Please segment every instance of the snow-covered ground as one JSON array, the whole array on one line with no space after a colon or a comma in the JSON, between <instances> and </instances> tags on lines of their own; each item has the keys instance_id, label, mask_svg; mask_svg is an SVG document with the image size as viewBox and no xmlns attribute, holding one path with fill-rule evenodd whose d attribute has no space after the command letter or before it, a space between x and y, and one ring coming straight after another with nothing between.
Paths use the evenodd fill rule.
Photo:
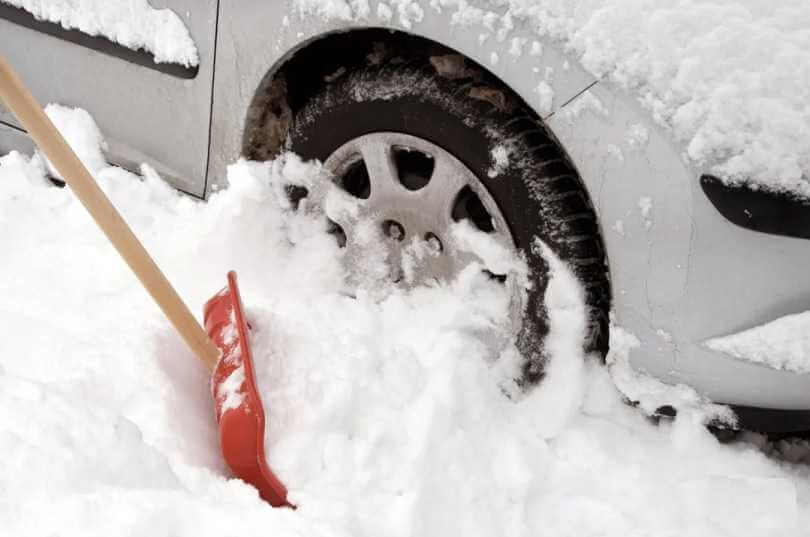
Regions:
<instances>
[{"instance_id":1,"label":"snow-covered ground","mask_svg":"<svg viewBox=\"0 0 810 537\"><path fill-rule=\"evenodd\" d=\"M367 21L376 17L407 29L440 12L449 14L456 31L474 31L484 39L491 38L504 42L502 55L541 51L520 45L526 38L513 38L514 31L528 29L554 41L576 56L591 74L606 79L636 97L684 148L685 156L703 170L717 174L726 181L793 193L810 198L810 71L810 2L799 0L576 0L293 0L301 13L345 20ZM541 102L551 100L547 88L540 85ZM498 53L493 53L491 64L498 62ZM540 52L537 65L543 66Z\"/></svg>"},{"instance_id":2,"label":"snow-covered ground","mask_svg":"<svg viewBox=\"0 0 810 537\"><path fill-rule=\"evenodd\" d=\"M93 36L100 35L128 48L145 50L153 54L156 63L176 63L189 67L199 65L198 51L183 20L171 9L154 9L147 0L0 0L0 3L5 3L26 10L39 19L59 24L67 29L74 29Z\"/></svg>"},{"instance_id":3,"label":"snow-covered ground","mask_svg":"<svg viewBox=\"0 0 810 537\"><path fill-rule=\"evenodd\" d=\"M103 164L100 140L86 114L53 106L50 111L191 308L200 314L203 302L224 285L227 269L238 270L244 300L256 328L253 341L260 385L269 411L269 460L289 487L298 510L272 510L245 484L228 478L219 455L208 377L68 190L51 186L42 159L16 153L0 157L0 327L0 527L4 536L143 535L153 536L296 535L350 536L528 535L806 536L810 525L810 470L805 443L762 445L760 437L723 446L705 430L700 407L684 407L676 420L655 425L623 401L613 382L655 392L620 366L633 336L616 330L611 358L614 374L576 348L583 315L578 289L564 266L550 257L553 276L547 297L552 323L550 374L539 389L523 395L513 388L510 374L519 358L512 349L496 360L487 337L505 307L500 288L471 274L434 289L351 299L341 293L342 270L334 241L310 215L290 213L281 185L306 180L319 170L289 155L269 164L237 162L228 170L229 187L204 204L176 193L146 166L140 176Z\"/></svg>"}]
</instances>

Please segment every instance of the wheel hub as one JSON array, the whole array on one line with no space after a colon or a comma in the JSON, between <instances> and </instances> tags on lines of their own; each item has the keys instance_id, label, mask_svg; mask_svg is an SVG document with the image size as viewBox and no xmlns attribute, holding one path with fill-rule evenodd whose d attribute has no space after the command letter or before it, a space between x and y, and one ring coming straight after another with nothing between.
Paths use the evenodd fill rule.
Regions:
<instances>
[{"instance_id":1,"label":"wheel hub","mask_svg":"<svg viewBox=\"0 0 810 537\"><path fill-rule=\"evenodd\" d=\"M473 261L488 269L484 258L455 237L454 228L466 221L512 255L517 256L514 240L504 217L495 201L475 174L451 154L429 141L402 133L380 132L364 135L349 141L333 152L324 164L339 188L330 187L309 194L323 209L344 250L344 259L351 284L363 285L373 281L382 285L394 283L405 288L451 281ZM483 269L500 282L509 283L509 275ZM513 295L519 295L516 282L512 281Z\"/></svg>"},{"instance_id":2,"label":"wheel hub","mask_svg":"<svg viewBox=\"0 0 810 537\"><path fill-rule=\"evenodd\" d=\"M371 248L384 251L389 271L376 270L376 275L407 287L453 280L471 261L481 261L475 252L462 248L453 235L453 226L468 219L473 225L510 251L515 252L514 241L502 213L489 193L473 172L447 151L428 141L402 133L380 132L358 137L339 147L325 162L325 167L334 177L339 188L323 193L323 205L330 220L345 236L346 258L350 274L362 275Z\"/></svg>"}]
</instances>

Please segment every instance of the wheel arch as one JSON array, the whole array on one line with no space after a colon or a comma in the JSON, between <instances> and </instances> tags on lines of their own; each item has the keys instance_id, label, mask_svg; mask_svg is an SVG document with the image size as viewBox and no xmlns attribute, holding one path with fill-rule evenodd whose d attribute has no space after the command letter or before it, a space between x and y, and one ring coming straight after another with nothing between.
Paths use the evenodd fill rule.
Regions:
<instances>
[{"instance_id":1,"label":"wheel arch","mask_svg":"<svg viewBox=\"0 0 810 537\"><path fill-rule=\"evenodd\" d=\"M762 280L785 267L763 260L755 265L742 263L751 244L775 256L798 255L796 243L769 237L767 241L735 228L721 217L699 190L700 167L686 162L681 144L674 140L672 132L655 123L651 112L619 86L589 74L561 44L537 35L531 26L518 21L513 28L503 29L458 19L453 8L434 12L425 7L425 17L407 23L372 12L346 17L290 11L288 1L266 2L250 0L246 3L222 2L219 20L227 22L218 34L207 194L226 184L226 166L242 152L246 112L255 113L255 90L288 67L298 52L317 44L326 45L338 34L349 32L356 35L371 28L398 33L405 27L409 33L447 46L484 66L536 111L540 110L537 86L543 80L553 91L553 102L549 113L539 113L575 165L595 209L610 270L611 306L616 322L637 337L641 345L630 353L631 365L667 382L692 384L703 393L728 402L746 402L742 387L719 390L696 381L706 377L719 378L718 369L707 372L707 363L721 359L707 353L701 342L707 337L728 332L753 322L741 306L731 314L723 307L746 280ZM748 292L734 299L757 311L775 307L770 290L776 288L783 303L790 294L786 286L766 285L759 294ZM654 201L649 227L642 217L638 202L644 196ZM648 140L640 140L630 132L639 124L649 132ZM602 110L581 104L592 96L602 104ZM510 54L514 44L523 45L516 55ZM772 403L747 401L764 407ZM622 222L622 234L615 228Z\"/></svg>"},{"instance_id":2,"label":"wheel arch","mask_svg":"<svg viewBox=\"0 0 810 537\"><path fill-rule=\"evenodd\" d=\"M361 27L335 29L316 34L297 42L274 62L262 75L249 101L242 126L240 150L243 157L260 160L271 158L280 151L290 111L294 114L330 77L339 76L342 70L383 59L407 62L412 58L456 55L464 59L469 65L486 74L489 82L494 81L508 98L527 110L542 123L557 111L569 103L585 89L595 84L596 80L564 62L569 73L553 83L558 96L550 108L543 110L525 90L525 77L513 76L518 69L507 69L504 76L485 66L470 50L445 44L431 36L397 30L382 26L365 26ZM448 77L454 77L452 64L448 69ZM562 63L556 57L551 61L541 63ZM538 75L542 79L551 76L547 73ZM562 150L566 150L563 144L558 142Z\"/></svg>"},{"instance_id":3,"label":"wheel arch","mask_svg":"<svg viewBox=\"0 0 810 537\"><path fill-rule=\"evenodd\" d=\"M417 58L429 58L440 75L450 78L462 77L469 71L481 72L491 86L498 88L500 94L481 97L497 107L517 107L530 115L553 136L553 132L545 124L540 114L503 80L468 56L430 39L409 33L382 28L364 28L348 31L337 31L325 33L303 42L283 56L263 77L251 100L246 116L242 139L242 155L253 160L268 160L283 150L287 131L297 112L320 87L348 70L372 63L387 62L407 62ZM599 322L594 331L597 335L588 346L605 355L608 345L607 314L610 302L610 290L608 285L607 296L600 300ZM588 188L580 179L581 194L599 227ZM560 151L567 155L565 147L557 141ZM606 257L604 246L600 240L602 256ZM605 273L609 269L605 258Z\"/></svg>"}]
</instances>

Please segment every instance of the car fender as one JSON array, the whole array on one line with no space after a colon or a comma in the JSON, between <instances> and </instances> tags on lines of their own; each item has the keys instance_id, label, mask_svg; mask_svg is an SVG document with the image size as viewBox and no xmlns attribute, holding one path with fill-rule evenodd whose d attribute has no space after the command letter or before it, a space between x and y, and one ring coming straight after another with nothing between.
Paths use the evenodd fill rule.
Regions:
<instances>
[{"instance_id":1,"label":"car fender","mask_svg":"<svg viewBox=\"0 0 810 537\"><path fill-rule=\"evenodd\" d=\"M612 284L614 322L635 335L641 343L631 354L632 366L668 383L686 383L715 401L768 408L810 408L810 375L797 375L728 357L707 349L703 343L710 338L731 333L810 307L810 281L805 272L810 263L810 242L803 239L767 235L746 230L727 221L707 199L699 186L700 168L687 160L670 131L654 122L650 114L633 97L607 80L597 80L555 43L519 26L501 35L481 24L458 25L451 10L435 11L422 1L424 17L403 23L396 15L390 19L371 12L360 18L326 17L298 10L292 1L280 2L221 0L218 37L208 189L219 186L227 164L239 155L247 110L260 81L300 48L327 34L371 27L384 27L405 31L436 41L473 59L491 71L535 109L564 147L580 174L600 220ZM546 85L554 95L550 107L544 109L539 86Z\"/></svg>"}]
</instances>

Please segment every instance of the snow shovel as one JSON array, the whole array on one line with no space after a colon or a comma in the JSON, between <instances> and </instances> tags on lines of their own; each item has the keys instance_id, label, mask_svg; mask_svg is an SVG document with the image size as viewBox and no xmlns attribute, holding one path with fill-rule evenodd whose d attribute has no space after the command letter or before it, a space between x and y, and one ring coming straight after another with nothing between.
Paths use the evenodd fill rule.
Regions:
<instances>
[{"instance_id":1,"label":"snow shovel","mask_svg":"<svg viewBox=\"0 0 810 537\"><path fill-rule=\"evenodd\" d=\"M0 55L0 98L15 115L91 215L95 221L194 353L212 373L211 387L214 397L222 451L226 462L236 476L256 487L261 497L275 507L288 506L286 489L266 464L264 449L265 420L263 407L256 386L248 336L248 326L245 318L234 272L228 273L228 286L206 303L204 313L207 335L126 223L4 58Z\"/></svg>"}]
</instances>

